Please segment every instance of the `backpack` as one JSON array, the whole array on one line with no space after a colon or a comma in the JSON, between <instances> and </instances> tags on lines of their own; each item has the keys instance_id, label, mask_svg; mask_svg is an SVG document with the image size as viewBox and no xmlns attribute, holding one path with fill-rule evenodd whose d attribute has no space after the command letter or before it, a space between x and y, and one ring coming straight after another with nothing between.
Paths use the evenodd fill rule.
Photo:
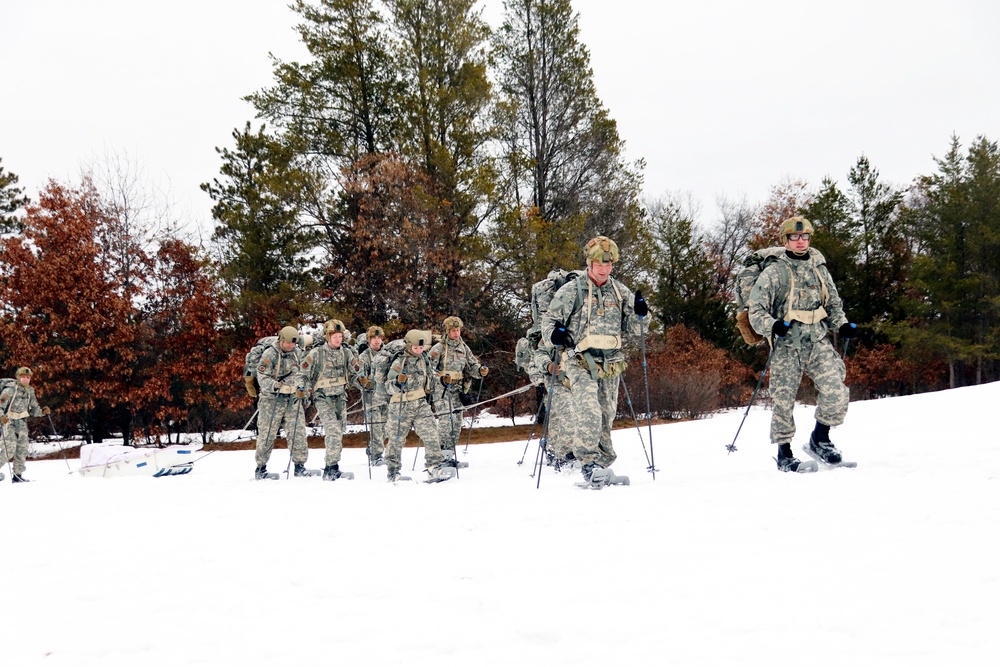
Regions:
<instances>
[{"instance_id":1,"label":"backpack","mask_svg":"<svg viewBox=\"0 0 1000 667\"><path fill-rule=\"evenodd\" d=\"M373 374L376 386L384 386L387 382L387 373L392 364L405 352L406 344L403 339L398 339L385 344L375 357Z\"/></svg>"},{"instance_id":2,"label":"backpack","mask_svg":"<svg viewBox=\"0 0 1000 667\"><path fill-rule=\"evenodd\" d=\"M743 267L738 272L736 276L734 301L737 308L735 319L735 326L748 346L757 346L766 339L754 330L749 321L748 304L752 291L764 269L777 261L785 252L785 246L776 246L751 252L743 261ZM827 290L821 275L817 270L817 276L822 287L824 306L828 295ZM810 249L810 254L815 253L818 257L817 265L825 262L823 256L814 249ZM789 271L789 299L791 298L792 282L791 274Z\"/></svg>"},{"instance_id":3,"label":"backpack","mask_svg":"<svg viewBox=\"0 0 1000 667\"><path fill-rule=\"evenodd\" d=\"M541 339L541 320L559 289L568 282L584 274L582 270L566 271L561 269L553 269L546 278L533 284L531 290L531 304L532 324L527 331L526 335L532 350L537 349ZM578 294L577 303L583 300L578 288Z\"/></svg>"},{"instance_id":4,"label":"backpack","mask_svg":"<svg viewBox=\"0 0 1000 667\"><path fill-rule=\"evenodd\" d=\"M264 351L269 347L274 345L278 341L278 336L268 336L258 340L246 355L245 360L244 373L244 377L257 377L257 371L260 360Z\"/></svg>"}]
</instances>

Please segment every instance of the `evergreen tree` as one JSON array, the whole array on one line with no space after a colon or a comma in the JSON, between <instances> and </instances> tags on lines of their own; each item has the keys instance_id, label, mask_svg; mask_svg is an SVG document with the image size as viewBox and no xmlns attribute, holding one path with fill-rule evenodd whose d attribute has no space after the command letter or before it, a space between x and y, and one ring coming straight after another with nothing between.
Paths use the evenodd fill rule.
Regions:
<instances>
[{"instance_id":1,"label":"evergreen tree","mask_svg":"<svg viewBox=\"0 0 1000 667\"><path fill-rule=\"evenodd\" d=\"M16 231L19 227L19 221L15 214L17 210L27 205L29 200L23 193L23 189L15 186L19 180L18 175L5 171L2 165L2 158L0 158L0 234Z\"/></svg>"},{"instance_id":2,"label":"evergreen tree","mask_svg":"<svg viewBox=\"0 0 1000 667\"><path fill-rule=\"evenodd\" d=\"M310 255L317 239L316 233L300 223L303 193L310 190L311 175L296 166L297 153L293 148L266 133L263 126L255 133L248 122L243 131L234 131L235 149L217 149L224 163L221 169L223 178L201 186L214 201L213 216L217 225L212 237L219 255L220 277L230 294L235 324L239 330L248 332L248 338L272 333L283 324L291 323L310 311L315 295L315 282Z\"/></svg>"}]
</instances>

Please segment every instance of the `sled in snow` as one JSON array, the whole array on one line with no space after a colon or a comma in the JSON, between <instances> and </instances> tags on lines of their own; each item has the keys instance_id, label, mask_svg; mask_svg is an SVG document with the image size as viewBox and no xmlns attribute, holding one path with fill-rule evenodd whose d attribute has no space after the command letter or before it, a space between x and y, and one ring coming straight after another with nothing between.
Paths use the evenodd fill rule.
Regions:
<instances>
[{"instance_id":1,"label":"sled in snow","mask_svg":"<svg viewBox=\"0 0 1000 667\"><path fill-rule=\"evenodd\" d=\"M194 454L202 448L202 444L174 445L163 448L135 448L130 446L93 444L82 446L80 474L84 476L101 477L126 476L142 476L161 477L188 474L193 468Z\"/></svg>"}]
</instances>

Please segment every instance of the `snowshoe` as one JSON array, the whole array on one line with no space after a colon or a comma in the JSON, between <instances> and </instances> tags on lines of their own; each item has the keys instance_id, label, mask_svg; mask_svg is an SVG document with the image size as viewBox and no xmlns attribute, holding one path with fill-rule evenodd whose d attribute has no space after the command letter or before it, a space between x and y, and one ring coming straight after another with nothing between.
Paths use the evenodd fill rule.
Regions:
<instances>
[{"instance_id":1,"label":"snowshoe","mask_svg":"<svg viewBox=\"0 0 1000 667\"><path fill-rule=\"evenodd\" d=\"M803 451L815 460L809 463L816 465L821 465L827 468L857 468L857 461L844 461L839 451L830 443L819 442L819 451L822 451L824 445L829 445L836 453L837 463L828 462L827 458L818 453L815 445L811 436L809 444L803 446Z\"/></svg>"},{"instance_id":2,"label":"snowshoe","mask_svg":"<svg viewBox=\"0 0 1000 667\"><path fill-rule=\"evenodd\" d=\"M255 471L255 480L262 480L266 479L275 480L279 479L278 473L268 473L265 466L258 466Z\"/></svg>"},{"instance_id":3,"label":"snowshoe","mask_svg":"<svg viewBox=\"0 0 1000 667\"><path fill-rule=\"evenodd\" d=\"M626 476L617 476L612 469L603 467L595 463L587 463L582 466L582 470L584 481L575 484L582 488L600 489L610 485L621 485L626 486L630 485L630 479Z\"/></svg>"},{"instance_id":4,"label":"snowshoe","mask_svg":"<svg viewBox=\"0 0 1000 667\"><path fill-rule=\"evenodd\" d=\"M813 461L803 462L796 458L792 455L790 444L785 443L779 446L778 456L774 458L776 462L778 470L784 472L810 473L818 470L818 464Z\"/></svg>"},{"instance_id":5,"label":"snowshoe","mask_svg":"<svg viewBox=\"0 0 1000 667\"><path fill-rule=\"evenodd\" d=\"M425 481L425 483L436 483L446 481L454 478L457 474L456 468L447 465L443 465L427 471L429 476Z\"/></svg>"},{"instance_id":6,"label":"snowshoe","mask_svg":"<svg viewBox=\"0 0 1000 667\"><path fill-rule=\"evenodd\" d=\"M389 473L387 477L387 481L393 483L405 481L412 481L412 477L402 475L398 472L393 473Z\"/></svg>"},{"instance_id":7,"label":"snowshoe","mask_svg":"<svg viewBox=\"0 0 1000 667\"><path fill-rule=\"evenodd\" d=\"M842 459L842 453L830 442L817 441L814 433L810 435L809 443L804 446L804 451L813 458L820 462L830 466L835 466L841 463Z\"/></svg>"}]
</instances>

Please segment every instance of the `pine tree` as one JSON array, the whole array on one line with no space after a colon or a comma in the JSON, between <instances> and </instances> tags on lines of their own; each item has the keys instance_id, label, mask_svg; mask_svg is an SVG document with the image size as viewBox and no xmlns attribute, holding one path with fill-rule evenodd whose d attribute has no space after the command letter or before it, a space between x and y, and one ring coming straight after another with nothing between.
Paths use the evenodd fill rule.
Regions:
<instances>
[{"instance_id":1,"label":"pine tree","mask_svg":"<svg viewBox=\"0 0 1000 667\"><path fill-rule=\"evenodd\" d=\"M0 234L16 231L19 226L19 221L15 214L19 209L27 205L29 200L23 193L23 189L15 186L19 180L18 175L5 171L2 165L2 158L0 158Z\"/></svg>"}]
</instances>

